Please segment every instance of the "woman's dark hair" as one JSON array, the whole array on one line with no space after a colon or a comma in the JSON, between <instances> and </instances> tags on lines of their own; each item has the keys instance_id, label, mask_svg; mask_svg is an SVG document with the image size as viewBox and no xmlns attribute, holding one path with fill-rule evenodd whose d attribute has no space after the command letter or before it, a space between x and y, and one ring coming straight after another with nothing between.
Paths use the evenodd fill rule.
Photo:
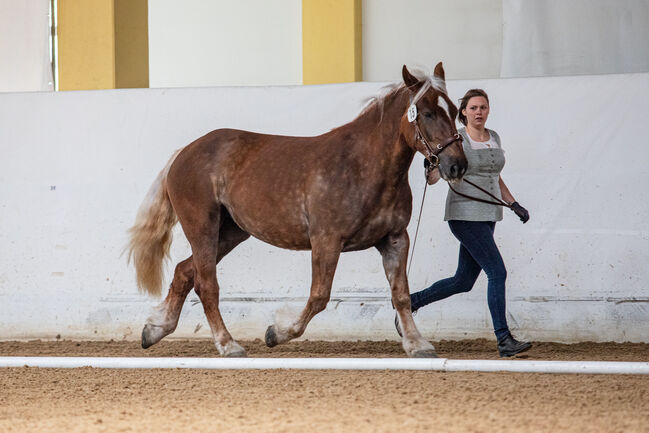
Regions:
<instances>
[{"instance_id":1,"label":"woman's dark hair","mask_svg":"<svg viewBox=\"0 0 649 433\"><path fill-rule=\"evenodd\" d=\"M460 100L460 104L458 116L460 122L466 126L467 122L466 116L463 115L462 112L467 106L468 102L471 98L477 96L486 98L488 105L489 103L489 99L487 94L484 90L480 89L469 89L466 93Z\"/></svg>"}]
</instances>

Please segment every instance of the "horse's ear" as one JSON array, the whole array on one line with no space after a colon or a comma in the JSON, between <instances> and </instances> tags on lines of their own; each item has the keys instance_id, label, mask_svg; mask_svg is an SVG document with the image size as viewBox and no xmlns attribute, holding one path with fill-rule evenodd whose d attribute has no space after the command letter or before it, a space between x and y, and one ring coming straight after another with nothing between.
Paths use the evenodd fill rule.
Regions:
<instances>
[{"instance_id":1,"label":"horse's ear","mask_svg":"<svg viewBox=\"0 0 649 433\"><path fill-rule=\"evenodd\" d=\"M409 72L406 66L407 65L403 65L402 72L403 80L407 87L411 87L419 83L419 80Z\"/></svg>"},{"instance_id":2,"label":"horse's ear","mask_svg":"<svg viewBox=\"0 0 649 433\"><path fill-rule=\"evenodd\" d=\"M442 62L438 62L434 69L434 76L439 78L445 81L445 74Z\"/></svg>"}]
</instances>

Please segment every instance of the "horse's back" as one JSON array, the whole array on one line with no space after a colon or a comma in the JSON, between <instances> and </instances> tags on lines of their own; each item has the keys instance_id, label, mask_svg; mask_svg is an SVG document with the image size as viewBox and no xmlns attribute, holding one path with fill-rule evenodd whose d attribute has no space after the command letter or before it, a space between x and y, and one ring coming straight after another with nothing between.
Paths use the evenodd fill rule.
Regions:
<instances>
[{"instance_id":1,"label":"horse's back","mask_svg":"<svg viewBox=\"0 0 649 433\"><path fill-rule=\"evenodd\" d=\"M401 201L399 197L384 197L395 193L395 188L386 188L381 179L372 179L381 176L380 170L366 171L368 154L358 151L353 142L358 138L335 131L315 137L296 137L271 135L233 129L219 129L209 133L187 146L177 157L169 172L170 195L175 207L177 202L191 209L199 207L211 212L217 207L224 206L239 227L257 238L279 247L293 249L310 249L312 236L325 235L339 236L345 250L366 248L402 222L395 222L394 199Z\"/></svg>"},{"instance_id":2,"label":"horse's back","mask_svg":"<svg viewBox=\"0 0 649 433\"><path fill-rule=\"evenodd\" d=\"M215 207L224 206L239 227L256 237L279 247L295 249L309 249L308 223L305 213L305 201L307 184L319 153L310 156L315 148L309 145L309 137L277 136L233 129L220 129L211 132L193 142L181 151L170 169L168 177L169 193L174 205L194 208L199 207L210 211Z\"/></svg>"}]
</instances>

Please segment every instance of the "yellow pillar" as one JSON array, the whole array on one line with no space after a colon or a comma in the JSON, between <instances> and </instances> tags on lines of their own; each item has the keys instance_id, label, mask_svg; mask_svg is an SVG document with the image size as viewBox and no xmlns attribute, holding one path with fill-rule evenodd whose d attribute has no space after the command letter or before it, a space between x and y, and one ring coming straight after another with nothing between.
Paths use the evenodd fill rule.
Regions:
<instances>
[{"instance_id":1,"label":"yellow pillar","mask_svg":"<svg viewBox=\"0 0 649 433\"><path fill-rule=\"evenodd\" d=\"M362 81L362 0L302 0L303 81L304 84L317 84Z\"/></svg>"},{"instance_id":2,"label":"yellow pillar","mask_svg":"<svg viewBox=\"0 0 649 433\"><path fill-rule=\"evenodd\" d=\"M149 88L148 24L148 0L115 0L115 30L116 88Z\"/></svg>"},{"instance_id":3,"label":"yellow pillar","mask_svg":"<svg viewBox=\"0 0 649 433\"><path fill-rule=\"evenodd\" d=\"M148 23L147 0L58 0L57 18L59 90L84 90L135 87L148 87Z\"/></svg>"}]
</instances>

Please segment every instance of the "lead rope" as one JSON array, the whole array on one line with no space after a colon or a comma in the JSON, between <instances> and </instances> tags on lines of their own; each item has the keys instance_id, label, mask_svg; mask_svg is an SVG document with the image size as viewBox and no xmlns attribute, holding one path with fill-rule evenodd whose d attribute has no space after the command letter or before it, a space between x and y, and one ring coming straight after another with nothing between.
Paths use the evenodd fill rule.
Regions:
<instances>
[{"instance_id":1,"label":"lead rope","mask_svg":"<svg viewBox=\"0 0 649 433\"><path fill-rule=\"evenodd\" d=\"M413 246L411 252L410 258L407 271L407 278L408 278L411 266L417 239L420 222L424 204L424 202L427 188L428 184L426 179L425 181L425 185L422 197L422 202L420 208L419 215L417 221L416 230L415 235L413 241Z\"/></svg>"},{"instance_id":2,"label":"lead rope","mask_svg":"<svg viewBox=\"0 0 649 433\"><path fill-rule=\"evenodd\" d=\"M450 189L455 193L463 197L476 201L484 203L506 207L512 210L512 206L503 200L499 198L472 182L466 179L462 179L465 182L496 200L497 201L491 201L468 195L460 192L453 188L450 182L448 184Z\"/></svg>"}]
</instances>

